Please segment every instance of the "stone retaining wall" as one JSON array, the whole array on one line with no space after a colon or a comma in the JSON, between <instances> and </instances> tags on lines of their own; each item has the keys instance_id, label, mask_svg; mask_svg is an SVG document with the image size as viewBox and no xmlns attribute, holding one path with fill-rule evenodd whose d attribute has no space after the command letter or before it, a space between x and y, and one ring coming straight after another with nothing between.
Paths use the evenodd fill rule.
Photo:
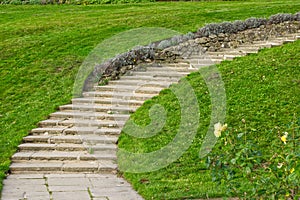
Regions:
<instances>
[{"instance_id":1,"label":"stone retaining wall","mask_svg":"<svg viewBox=\"0 0 300 200\"><path fill-rule=\"evenodd\" d=\"M186 48L190 47L192 51L194 48L197 53L200 53L200 48L205 53L206 51L213 52L217 51L221 51L226 48L230 48L234 49L243 44L252 44L256 41L266 41L272 38L280 37L288 34L295 33L300 29L300 21L287 21L277 24L271 24L261 25L257 28L253 28L242 31L235 33L227 33L211 34L205 37L200 37L184 42L181 44L164 49L163 52L166 52L165 59L170 60L170 52L178 52L179 55L181 51L182 52L186 52ZM161 54L162 57L165 54Z\"/></svg>"},{"instance_id":2,"label":"stone retaining wall","mask_svg":"<svg viewBox=\"0 0 300 200\"><path fill-rule=\"evenodd\" d=\"M201 28L196 32L178 36L153 43L147 46L138 47L125 53L119 55L104 63L96 65L93 72L89 76L86 81L85 90L89 90L91 85L97 81L101 84L105 83L109 80L114 80L119 78L119 76L124 74L129 70L135 69L140 63L147 62L173 62L178 58L190 56L192 54L203 54L207 51L213 52L216 51L221 51L225 48L236 48L242 44L251 44L255 41L265 41L271 38L278 37L292 33L296 33L300 28L300 12L293 14L279 14L271 16L269 19L257 18L250 18L244 21L227 22L216 24L210 24ZM95 77L101 77L100 80L95 80Z\"/></svg>"}]
</instances>

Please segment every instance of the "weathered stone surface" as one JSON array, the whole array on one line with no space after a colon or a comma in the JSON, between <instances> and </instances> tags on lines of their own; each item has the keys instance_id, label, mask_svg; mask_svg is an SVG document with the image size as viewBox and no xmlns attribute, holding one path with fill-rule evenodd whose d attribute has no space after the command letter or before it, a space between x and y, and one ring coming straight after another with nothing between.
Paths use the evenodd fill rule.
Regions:
<instances>
[{"instance_id":1,"label":"weathered stone surface","mask_svg":"<svg viewBox=\"0 0 300 200\"><path fill-rule=\"evenodd\" d=\"M52 194L52 198L55 200L65 200L69 199L76 200L89 200L91 199L89 194L88 191L65 191L61 192L53 192Z\"/></svg>"},{"instance_id":2,"label":"weathered stone surface","mask_svg":"<svg viewBox=\"0 0 300 200\"><path fill-rule=\"evenodd\" d=\"M48 185L49 183L49 187L52 186L78 186L85 187L86 190L89 187L91 187L91 184L88 178L82 177L74 177L66 176L62 175L61 177L48 177L47 180Z\"/></svg>"}]
</instances>

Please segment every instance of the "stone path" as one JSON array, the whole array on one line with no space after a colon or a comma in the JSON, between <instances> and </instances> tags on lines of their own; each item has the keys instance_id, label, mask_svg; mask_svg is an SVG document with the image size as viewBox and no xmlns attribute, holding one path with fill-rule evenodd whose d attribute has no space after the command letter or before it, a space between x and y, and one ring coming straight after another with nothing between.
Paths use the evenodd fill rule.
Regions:
<instances>
[{"instance_id":1,"label":"stone path","mask_svg":"<svg viewBox=\"0 0 300 200\"><path fill-rule=\"evenodd\" d=\"M2 193L2 200L70 200L121 200L138 200L143 198L134 191L124 179L117 176L116 152L117 148L116 142L123 126L130 115L146 100L158 94L160 91L196 69L191 67L190 63L196 63L204 66L219 62L252 53L257 53L260 48L277 46L300 39L300 33L278 38L274 38L269 41L256 42L251 45L242 45L235 49L225 49L221 52L209 52L210 59L194 56L189 59L189 64L185 59L173 64L162 64L158 66L151 66L130 72L118 80L109 82L107 86L95 86L94 91L84 93L83 98L72 99L72 104L61 106L58 111L50 115L49 119L40 122L38 128L32 130L29 136L24 138L24 143L19 146L19 150L12 158L11 173L4 182L4 187Z\"/></svg>"}]
</instances>

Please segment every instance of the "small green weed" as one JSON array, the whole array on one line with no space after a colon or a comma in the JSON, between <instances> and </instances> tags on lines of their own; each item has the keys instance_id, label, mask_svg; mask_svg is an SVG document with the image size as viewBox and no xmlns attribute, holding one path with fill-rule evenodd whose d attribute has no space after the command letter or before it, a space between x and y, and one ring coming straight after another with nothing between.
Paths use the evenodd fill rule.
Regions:
<instances>
[{"instance_id":1,"label":"small green weed","mask_svg":"<svg viewBox=\"0 0 300 200\"><path fill-rule=\"evenodd\" d=\"M274 129L268 131L267 136L263 138L252 138L253 130L247 128L247 124L244 120L240 128L229 128L223 132L215 149L211 155L207 157L207 163L212 172L212 179L220 184L226 183L227 187L226 192L229 197L232 196L242 197L246 199L257 199L261 198L266 199L298 199L300 196L300 133L300 118L297 119L295 114L294 121L285 127L281 127L275 126Z\"/></svg>"}]
</instances>

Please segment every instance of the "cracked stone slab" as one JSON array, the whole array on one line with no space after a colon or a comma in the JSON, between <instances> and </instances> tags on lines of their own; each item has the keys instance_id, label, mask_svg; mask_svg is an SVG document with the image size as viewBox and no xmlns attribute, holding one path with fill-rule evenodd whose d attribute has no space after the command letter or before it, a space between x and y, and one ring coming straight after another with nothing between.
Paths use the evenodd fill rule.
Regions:
<instances>
[{"instance_id":1,"label":"cracked stone slab","mask_svg":"<svg viewBox=\"0 0 300 200\"><path fill-rule=\"evenodd\" d=\"M71 191L73 192L67 191L63 191L65 192L53 192L52 194L52 198L55 200L90 200L91 198L88 192L89 191Z\"/></svg>"}]
</instances>

